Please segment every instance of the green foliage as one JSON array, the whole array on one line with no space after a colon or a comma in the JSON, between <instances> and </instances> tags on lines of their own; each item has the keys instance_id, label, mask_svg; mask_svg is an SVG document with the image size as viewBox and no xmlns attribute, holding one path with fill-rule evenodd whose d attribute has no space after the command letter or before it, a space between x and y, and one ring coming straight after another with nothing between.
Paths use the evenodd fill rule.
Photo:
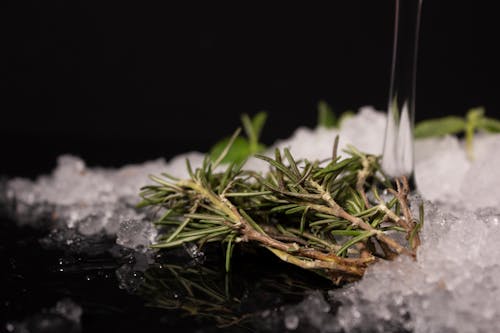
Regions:
<instances>
[{"instance_id":1,"label":"green foliage","mask_svg":"<svg viewBox=\"0 0 500 333\"><path fill-rule=\"evenodd\" d=\"M415 128L414 134L416 138L422 138L438 136L443 136L449 134L457 134L463 132L465 128L466 123L464 119L460 117L454 116L449 116L447 117L439 118L437 119L425 120L417 124Z\"/></svg>"},{"instance_id":2,"label":"green foliage","mask_svg":"<svg viewBox=\"0 0 500 333\"><path fill-rule=\"evenodd\" d=\"M334 128L338 126L338 123L337 118L331 107L326 101L322 100L321 99L318 103L317 107L318 113L318 118L317 122L318 126L324 127L327 128Z\"/></svg>"},{"instance_id":3,"label":"green foliage","mask_svg":"<svg viewBox=\"0 0 500 333\"><path fill-rule=\"evenodd\" d=\"M332 108L325 100L321 100L318 102L317 109L318 114L317 119L317 126L321 127L330 128L339 128L342 124L344 120L349 118L355 115L355 112L350 110L343 112L338 118Z\"/></svg>"},{"instance_id":4,"label":"green foliage","mask_svg":"<svg viewBox=\"0 0 500 333\"><path fill-rule=\"evenodd\" d=\"M500 121L496 119L486 117L482 117L479 121L479 127L483 129L488 132L495 133L500 133Z\"/></svg>"},{"instance_id":5,"label":"green foliage","mask_svg":"<svg viewBox=\"0 0 500 333\"><path fill-rule=\"evenodd\" d=\"M233 162L238 164L244 162L249 157L266 149L265 145L259 142L261 133L267 118L267 113L261 112L251 118L246 114L241 115L241 119L247 138L237 137L231 145L229 150L221 162L225 164ZM213 159L220 155L224 149L230 142L230 138L228 137L219 141L211 148L210 153L211 158Z\"/></svg>"},{"instance_id":6,"label":"green foliage","mask_svg":"<svg viewBox=\"0 0 500 333\"><path fill-rule=\"evenodd\" d=\"M258 148L255 152L252 148L248 140L242 137L238 137L234 142L234 143L226 156L222 161L223 165L231 162L240 163L244 162L247 158L257 152L263 151L265 148L265 146L261 144L258 145ZM210 152L210 154L212 157L220 155L225 146L229 143L229 138L224 138L213 146Z\"/></svg>"},{"instance_id":7,"label":"green foliage","mask_svg":"<svg viewBox=\"0 0 500 333\"><path fill-rule=\"evenodd\" d=\"M479 130L492 133L500 133L500 121L492 118L485 117L485 111L483 107L469 109L465 117L451 116L421 121L415 127L415 138L422 138L440 136L451 134L456 134L465 133L466 138L472 138L475 132Z\"/></svg>"},{"instance_id":8,"label":"green foliage","mask_svg":"<svg viewBox=\"0 0 500 333\"><path fill-rule=\"evenodd\" d=\"M241 118L245 131L248 137L251 150L255 153L258 151L259 139L263 128L267 119L267 113L261 112L257 114L251 119L247 114L243 114Z\"/></svg>"},{"instance_id":9,"label":"green foliage","mask_svg":"<svg viewBox=\"0 0 500 333\"><path fill-rule=\"evenodd\" d=\"M426 120L419 123L415 126L414 134L416 138L423 138L448 135L453 134L459 134L464 133L465 135L466 151L469 158L473 160L473 144L474 134L478 131L483 131L493 133L500 133L500 121L492 118L485 117L485 111L483 107L469 109L465 117L451 116L441 118Z\"/></svg>"},{"instance_id":10,"label":"green foliage","mask_svg":"<svg viewBox=\"0 0 500 333\"><path fill-rule=\"evenodd\" d=\"M140 207L154 206L160 216L155 223L160 229L160 235L154 248L173 248L189 242L195 242L200 246L212 242L222 243L226 248L225 269L230 270L233 250L239 243L248 242L266 248L283 261L319 273L335 282L355 280L362 276L367 266L375 261L375 257L388 258L403 253L413 256L418 245L418 231L409 212L406 196L408 192L407 183L399 184L396 190L389 188L394 197L387 201L380 199L375 189L373 199L369 200L366 192L388 183L376 173L380 168L377 157L365 154L351 147L346 151L350 156L342 160L334 156L330 161L319 162L295 159L288 149L276 150L274 158L261 155L255 156L269 163L270 171L265 175L241 169L241 164L232 162L221 172L214 171L231 151L231 146L237 142L237 130L219 155L205 158L202 166L194 171L188 166L190 178L181 180L166 175L162 177L150 176L154 184L142 188ZM390 235L395 232L403 232L413 243L401 244ZM251 124L252 129L257 131L249 136L258 137L258 128ZM245 127L250 126L249 118L243 121ZM405 213L404 220L399 212Z\"/></svg>"}]
</instances>

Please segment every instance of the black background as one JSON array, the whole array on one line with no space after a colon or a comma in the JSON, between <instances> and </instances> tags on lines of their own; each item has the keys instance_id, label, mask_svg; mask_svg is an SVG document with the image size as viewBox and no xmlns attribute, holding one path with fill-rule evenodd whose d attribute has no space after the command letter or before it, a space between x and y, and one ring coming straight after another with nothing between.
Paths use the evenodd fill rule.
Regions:
<instances>
[{"instance_id":1,"label":"black background","mask_svg":"<svg viewBox=\"0 0 500 333\"><path fill-rule=\"evenodd\" d=\"M206 151L218 139L231 133L238 124L240 114L268 110L270 117L263 136L266 143L289 136L298 125L315 126L317 100L326 99L337 112L370 104L383 110L387 102L393 22L393 0L342 0L316 5L258 5L253 2L206 7L194 3L182 8L137 1L41 1L4 3L0 15L1 28L0 83L2 161L0 165L0 174L33 176L50 170L61 152L80 155L91 165L115 166L163 156L167 158L188 150ZM424 1L417 93L417 120L449 114L464 114L469 107L484 105L489 116L500 117L498 54L496 49L499 38L493 1Z\"/></svg>"}]
</instances>

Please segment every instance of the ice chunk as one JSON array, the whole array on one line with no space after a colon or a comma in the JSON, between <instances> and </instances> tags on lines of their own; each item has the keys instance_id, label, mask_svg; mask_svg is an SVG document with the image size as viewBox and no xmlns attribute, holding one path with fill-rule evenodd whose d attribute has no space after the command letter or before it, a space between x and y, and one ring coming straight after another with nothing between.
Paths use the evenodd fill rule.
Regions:
<instances>
[{"instance_id":1,"label":"ice chunk","mask_svg":"<svg viewBox=\"0 0 500 333\"><path fill-rule=\"evenodd\" d=\"M119 243L136 249L143 249L150 245L156 234L150 223L145 223L151 219L135 208L139 200L138 194L141 187L151 182L147 175L167 172L182 177L187 176L184 158L189 158L194 168L201 165L203 154L193 152L174 158L169 164L161 159L144 163L139 165L130 165L117 169L88 168L82 159L67 155L59 157L57 166L51 175L40 176L37 180L33 181L26 179L17 178L9 180L5 187L6 198L10 212L20 224L27 224L37 227L42 227L61 230L65 228L74 229L83 235L88 236L104 233L115 237L120 232ZM133 232L138 232L138 236L133 236Z\"/></svg>"},{"instance_id":2,"label":"ice chunk","mask_svg":"<svg viewBox=\"0 0 500 333\"><path fill-rule=\"evenodd\" d=\"M468 161L464 147L464 143L459 141L456 137L433 138L416 141L416 178L418 189L427 200L438 201L459 205L464 205L471 210L483 207L500 206L500 178L498 174L498 166L500 162L500 135L483 135L476 136L473 148L475 157L473 161Z\"/></svg>"},{"instance_id":3,"label":"ice chunk","mask_svg":"<svg viewBox=\"0 0 500 333\"><path fill-rule=\"evenodd\" d=\"M318 128L313 130L303 127L299 127L294 133L291 138L287 140L279 141L269 150L269 154L275 155L274 154L275 147L280 149L289 148L292 154L298 158L312 160L332 158L332 149L333 143L338 131L334 129Z\"/></svg>"},{"instance_id":4,"label":"ice chunk","mask_svg":"<svg viewBox=\"0 0 500 333\"><path fill-rule=\"evenodd\" d=\"M349 144L354 146L362 151L373 154L380 154L382 150L383 138L383 133L385 126L385 116L371 107L364 107L354 116L345 120L341 129L328 129L320 127L313 130L303 127L298 128L290 138L286 140L280 140L269 150L268 154L273 155L275 147L282 149L286 147L290 148L292 154L298 158L313 160L323 160L332 157L332 149L335 137L339 134L339 145L338 153L342 156L342 150L346 148Z\"/></svg>"},{"instance_id":5,"label":"ice chunk","mask_svg":"<svg viewBox=\"0 0 500 333\"><path fill-rule=\"evenodd\" d=\"M497 277L500 272L498 257L500 253L500 228L495 222L500 212L491 210L474 213L464 210L452 213L442 212L439 207L432 207L428 211L422 236L423 246L419 249L417 262L403 256L392 262L382 262L370 268L361 281L348 288L331 292L331 299L341 303L336 319L345 331L363 330L375 322L371 329L376 332L384 332L391 331L390 327L397 327L416 332L441 332L445 331L476 332L486 332L495 331L500 324L500 282Z\"/></svg>"},{"instance_id":6,"label":"ice chunk","mask_svg":"<svg viewBox=\"0 0 500 333\"><path fill-rule=\"evenodd\" d=\"M205 260L205 252L201 251L197 244L192 242L190 243L183 243L183 246L187 253L193 260L196 263L200 264L204 262Z\"/></svg>"},{"instance_id":7,"label":"ice chunk","mask_svg":"<svg viewBox=\"0 0 500 333\"><path fill-rule=\"evenodd\" d=\"M124 219L120 225L117 235L117 244L121 245L128 248L134 249L138 251L145 252L148 248L149 245L153 243L157 235L157 230L152 223L149 222L144 219Z\"/></svg>"},{"instance_id":8,"label":"ice chunk","mask_svg":"<svg viewBox=\"0 0 500 333\"><path fill-rule=\"evenodd\" d=\"M346 148L348 144L355 146L358 150L368 153L378 155L382 153L384 134L386 123L386 118L384 114L371 107L362 107L356 116L347 119L343 122L340 133L339 147L341 150Z\"/></svg>"},{"instance_id":9,"label":"ice chunk","mask_svg":"<svg viewBox=\"0 0 500 333\"><path fill-rule=\"evenodd\" d=\"M434 138L417 141L415 146L416 162L415 172L417 187L424 197L429 200L439 200L445 202L451 201L456 202L460 199L460 187L463 179L469 167L469 162L466 157L465 151L456 137L447 136L443 138Z\"/></svg>"},{"instance_id":10,"label":"ice chunk","mask_svg":"<svg viewBox=\"0 0 500 333\"><path fill-rule=\"evenodd\" d=\"M464 203L470 208L476 208L494 206L500 206L500 135L491 135L487 136L483 135L476 138L474 148L475 159L467 173L460 187L460 192L463 198Z\"/></svg>"}]
</instances>

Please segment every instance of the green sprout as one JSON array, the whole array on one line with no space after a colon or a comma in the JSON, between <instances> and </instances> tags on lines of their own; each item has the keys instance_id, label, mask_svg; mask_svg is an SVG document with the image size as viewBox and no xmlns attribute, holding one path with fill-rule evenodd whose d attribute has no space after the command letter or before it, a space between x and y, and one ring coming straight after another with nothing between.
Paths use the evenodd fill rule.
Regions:
<instances>
[{"instance_id":1,"label":"green sprout","mask_svg":"<svg viewBox=\"0 0 500 333\"><path fill-rule=\"evenodd\" d=\"M485 117L485 109L482 107L477 107L469 110L465 117L451 116L436 119L424 120L416 125L414 134L416 138L423 138L439 136L460 134L464 133L465 137L465 145L467 155L471 161L474 157L473 150L473 144L474 136L477 131L482 131L492 133L500 133L500 121L496 119Z\"/></svg>"},{"instance_id":2,"label":"green sprout","mask_svg":"<svg viewBox=\"0 0 500 333\"><path fill-rule=\"evenodd\" d=\"M317 107L318 112L317 121L317 126L327 128L339 128L345 120L355 115L355 111L344 111L338 118L335 114L332 107L324 100L319 100Z\"/></svg>"},{"instance_id":3,"label":"green sprout","mask_svg":"<svg viewBox=\"0 0 500 333\"><path fill-rule=\"evenodd\" d=\"M266 146L260 142L260 137L267 118L267 113L261 111L252 118L246 114L241 115L241 121L247 138L240 137L238 136L231 144L228 152L224 156L222 163L225 164L233 162L234 163L242 163L249 157L266 149ZM221 140L214 145L210 152L211 159L217 158L228 145L230 139L229 137Z\"/></svg>"}]
</instances>

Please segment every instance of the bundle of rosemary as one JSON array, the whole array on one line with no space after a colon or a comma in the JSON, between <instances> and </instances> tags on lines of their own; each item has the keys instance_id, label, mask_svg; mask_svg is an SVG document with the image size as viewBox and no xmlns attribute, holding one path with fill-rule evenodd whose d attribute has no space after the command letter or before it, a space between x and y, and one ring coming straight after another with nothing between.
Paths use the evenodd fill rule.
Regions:
<instances>
[{"instance_id":1,"label":"bundle of rosemary","mask_svg":"<svg viewBox=\"0 0 500 333\"><path fill-rule=\"evenodd\" d=\"M343 159L337 156L338 136L335 141L331 159L324 161L297 160L288 149L276 150L274 158L261 155L254 155L270 164L270 169L265 175L244 168L244 162L232 162L223 168L221 164L241 130L237 130L217 158L207 156L200 168L193 170L187 160L189 179L180 179L164 173L160 176L149 176L155 184L142 188L140 207L151 206L157 209L158 218L154 223L160 228L160 236L152 247L164 249L180 246L186 243L195 242L201 247L210 242L219 242L225 246L226 271L229 271L233 250L236 245L245 242L264 247L281 260L322 275L337 284L362 278L367 266L381 259L391 259L400 254L414 256L419 243L419 231L423 224L423 206L420 207L419 219L413 218L408 201L409 187L406 178L395 179L395 187L381 172L378 157L365 154L352 147L345 152L350 156Z\"/></svg>"}]
</instances>

